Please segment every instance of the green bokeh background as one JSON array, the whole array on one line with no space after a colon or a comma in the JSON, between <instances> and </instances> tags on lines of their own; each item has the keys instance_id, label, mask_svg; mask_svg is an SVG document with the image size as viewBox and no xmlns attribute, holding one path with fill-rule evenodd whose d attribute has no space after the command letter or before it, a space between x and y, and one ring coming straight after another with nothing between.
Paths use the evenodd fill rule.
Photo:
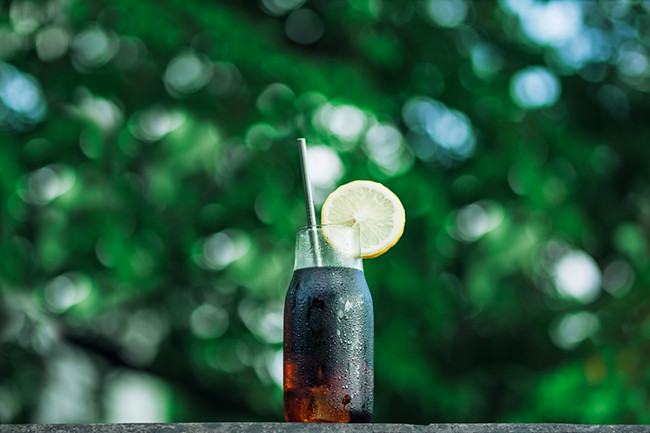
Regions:
<instances>
[{"instance_id":1,"label":"green bokeh background","mask_svg":"<svg viewBox=\"0 0 650 433\"><path fill-rule=\"evenodd\" d=\"M243 0L239 1L5 0L0 6L0 422L213 421L282 421L281 382L282 306L292 269L295 232L305 221L296 137L306 137L312 152L317 207L336 186L360 178L384 183L401 198L408 216L404 236L387 254L364 263L375 306L376 422L515 422L650 423L650 376L644 360L650 350L649 256L650 210L650 4L639 1L566 2L403 0Z\"/></svg>"}]
</instances>

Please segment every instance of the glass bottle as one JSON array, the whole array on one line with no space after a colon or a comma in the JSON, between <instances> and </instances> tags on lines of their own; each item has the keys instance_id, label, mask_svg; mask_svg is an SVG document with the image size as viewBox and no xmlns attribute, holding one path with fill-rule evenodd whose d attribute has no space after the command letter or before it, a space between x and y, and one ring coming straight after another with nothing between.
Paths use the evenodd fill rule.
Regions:
<instances>
[{"instance_id":1,"label":"glass bottle","mask_svg":"<svg viewBox=\"0 0 650 433\"><path fill-rule=\"evenodd\" d=\"M359 233L357 228L342 226L311 226L298 229L293 277L286 297L284 315L284 413L288 422L371 422L373 407L374 369L373 361L374 325L372 300L359 256Z\"/></svg>"}]
</instances>

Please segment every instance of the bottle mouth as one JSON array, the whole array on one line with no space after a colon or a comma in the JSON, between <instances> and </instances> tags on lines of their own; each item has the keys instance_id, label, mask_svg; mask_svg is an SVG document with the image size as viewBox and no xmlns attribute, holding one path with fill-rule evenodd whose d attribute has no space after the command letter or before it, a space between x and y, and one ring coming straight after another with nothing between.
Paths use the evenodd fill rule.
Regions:
<instances>
[{"instance_id":1,"label":"bottle mouth","mask_svg":"<svg viewBox=\"0 0 650 433\"><path fill-rule=\"evenodd\" d=\"M296 230L299 232L308 230L313 229L333 228L341 228L343 229L347 228L352 229L356 229L355 226L351 225L337 224L319 224L315 225L309 225L300 227Z\"/></svg>"}]
</instances>

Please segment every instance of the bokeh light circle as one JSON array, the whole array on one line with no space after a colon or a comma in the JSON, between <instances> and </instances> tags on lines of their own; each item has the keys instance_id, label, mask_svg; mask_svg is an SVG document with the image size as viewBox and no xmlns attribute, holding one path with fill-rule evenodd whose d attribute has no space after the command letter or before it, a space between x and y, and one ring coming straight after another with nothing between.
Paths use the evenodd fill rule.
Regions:
<instances>
[{"instance_id":1,"label":"bokeh light circle","mask_svg":"<svg viewBox=\"0 0 650 433\"><path fill-rule=\"evenodd\" d=\"M555 104L559 98L561 93L561 85L557 76L546 68L537 66L526 68L515 73L510 82L510 95L514 103L524 109L535 109L549 107Z\"/></svg>"},{"instance_id":2,"label":"bokeh light circle","mask_svg":"<svg viewBox=\"0 0 650 433\"><path fill-rule=\"evenodd\" d=\"M290 14L287 18L285 26L285 31L287 35L292 41L302 45L310 45L318 41L324 34L325 30L325 26L323 21L317 13L309 9L304 8L296 10Z\"/></svg>"}]
</instances>

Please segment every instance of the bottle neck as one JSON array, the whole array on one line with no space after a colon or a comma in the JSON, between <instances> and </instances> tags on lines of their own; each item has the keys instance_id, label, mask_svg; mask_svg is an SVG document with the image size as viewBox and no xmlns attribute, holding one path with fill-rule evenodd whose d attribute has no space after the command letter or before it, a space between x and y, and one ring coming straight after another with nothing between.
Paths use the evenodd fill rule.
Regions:
<instances>
[{"instance_id":1,"label":"bottle neck","mask_svg":"<svg viewBox=\"0 0 650 433\"><path fill-rule=\"evenodd\" d=\"M313 227L306 227L298 230L295 253L294 270L317 267L337 267L357 269L363 271L362 260L359 256L359 233L357 228L342 226L317 226Z\"/></svg>"},{"instance_id":2,"label":"bottle neck","mask_svg":"<svg viewBox=\"0 0 650 433\"><path fill-rule=\"evenodd\" d=\"M357 269L363 271L363 266L362 259L358 258L354 260L332 260L327 258L319 261L315 257L296 254L294 265L294 270L318 267L331 267L348 268Z\"/></svg>"}]
</instances>

